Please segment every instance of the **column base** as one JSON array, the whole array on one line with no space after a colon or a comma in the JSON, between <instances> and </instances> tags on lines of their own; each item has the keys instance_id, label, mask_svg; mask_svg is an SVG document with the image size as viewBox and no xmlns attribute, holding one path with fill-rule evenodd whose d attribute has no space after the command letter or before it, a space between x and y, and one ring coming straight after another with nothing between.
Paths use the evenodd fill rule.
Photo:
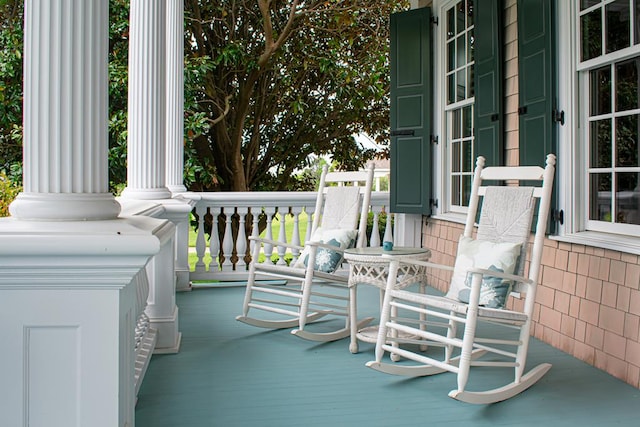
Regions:
<instances>
[{"instance_id":1,"label":"column base","mask_svg":"<svg viewBox=\"0 0 640 427\"><path fill-rule=\"evenodd\" d=\"M170 199L172 196L171 192L165 187L157 188L142 189L126 187L123 191L121 195L122 198L130 199L147 200L155 200Z\"/></svg>"},{"instance_id":2,"label":"column base","mask_svg":"<svg viewBox=\"0 0 640 427\"><path fill-rule=\"evenodd\" d=\"M111 193L30 193L24 192L19 194L9 207L9 211L13 218L22 220L55 221L75 221L108 220L117 218L121 210L120 205Z\"/></svg>"},{"instance_id":3,"label":"column base","mask_svg":"<svg viewBox=\"0 0 640 427\"><path fill-rule=\"evenodd\" d=\"M150 322L151 327L158 332L154 354L171 354L179 352L181 341L181 333L178 329L178 308L176 305L173 315L170 317L157 317L155 318L149 315L149 309L147 312Z\"/></svg>"}]
</instances>

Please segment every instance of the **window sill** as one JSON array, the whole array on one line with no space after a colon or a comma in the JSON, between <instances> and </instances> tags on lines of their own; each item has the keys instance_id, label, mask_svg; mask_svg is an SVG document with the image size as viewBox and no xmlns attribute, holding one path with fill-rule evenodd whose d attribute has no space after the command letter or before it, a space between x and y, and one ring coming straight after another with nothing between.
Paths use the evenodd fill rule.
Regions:
<instances>
[{"instance_id":1,"label":"window sill","mask_svg":"<svg viewBox=\"0 0 640 427\"><path fill-rule=\"evenodd\" d=\"M555 236L549 236L549 239L561 242L584 245L622 252L636 255L640 255L640 237L620 235L590 231L584 231L570 234Z\"/></svg>"},{"instance_id":2,"label":"window sill","mask_svg":"<svg viewBox=\"0 0 640 427\"><path fill-rule=\"evenodd\" d=\"M430 218L431 219L450 222L462 224L466 224L466 214L458 213L446 213L444 214L433 215L427 218L427 222Z\"/></svg>"}]
</instances>

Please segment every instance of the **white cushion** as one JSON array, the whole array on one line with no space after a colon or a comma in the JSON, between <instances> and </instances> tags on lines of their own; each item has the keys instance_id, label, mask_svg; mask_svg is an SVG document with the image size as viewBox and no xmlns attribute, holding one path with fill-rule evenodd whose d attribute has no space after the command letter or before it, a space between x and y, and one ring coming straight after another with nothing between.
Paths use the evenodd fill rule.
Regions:
<instances>
[{"instance_id":1,"label":"white cushion","mask_svg":"<svg viewBox=\"0 0 640 427\"><path fill-rule=\"evenodd\" d=\"M462 236L459 242L454 271L447 297L459 301L469 303L471 276L466 273L471 268L481 268L509 274L513 274L521 249L521 243L497 243L481 240L476 240ZM503 308L513 283L510 281L500 279L494 276L484 276L481 288L479 304L487 307L496 308Z\"/></svg>"}]
</instances>

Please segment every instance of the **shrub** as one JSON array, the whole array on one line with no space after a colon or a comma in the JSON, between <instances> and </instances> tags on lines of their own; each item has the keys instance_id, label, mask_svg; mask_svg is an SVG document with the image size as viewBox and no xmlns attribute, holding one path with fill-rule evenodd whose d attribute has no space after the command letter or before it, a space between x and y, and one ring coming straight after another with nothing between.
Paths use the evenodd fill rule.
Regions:
<instances>
[{"instance_id":1,"label":"shrub","mask_svg":"<svg viewBox=\"0 0 640 427\"><path fill-rule=\"evenodd\" d=\"M4 171L0 171L0 217L4 217L9 216L9 205L15 198L22 189L11 181L7 176Z\"/></svg>"}]
</instances>

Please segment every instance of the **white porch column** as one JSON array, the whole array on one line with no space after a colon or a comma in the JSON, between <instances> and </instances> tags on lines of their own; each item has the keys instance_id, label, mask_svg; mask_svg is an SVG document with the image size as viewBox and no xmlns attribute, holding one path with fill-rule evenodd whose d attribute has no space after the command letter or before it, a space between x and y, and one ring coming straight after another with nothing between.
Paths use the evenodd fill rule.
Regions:
<instances>
[{"instance_id":1,"label":"white porch column","mask_svg":"<svg viewBox=\"0 0 640 427\"><path fill-rule=\"evenodd\" d=\"M24 190L10 206L10 214L18 219L53 220L89 220L117 218L121 208L108 189L107 86L108 2L74 0L69 2L55 1L39 2L27 0L25 8L24 59L24 155L23 175Z\"/></svg>"},{"instance_id":2,"label":"white porch column","mask_svg":"<svg viewBox=\"0 0 640 427\"><path fill-rule=\"evenodd\" d=\"M174 228L171 222L150 218L119 218L120 206L108 191L107 135L107 98L108 0L25 0L24 87L24 190L10 207L12 218L0 218L0 335L3 345L0 367L0 426L133 426L135 399L135 325L141 307L137 303L139 276L152 256L160 251L163 236L172 235Z\"/></svg>"},{"instance_id":3,"label":"white porch column","mask_svg":"<svg viewBox=\"0 0 640 427\"><path fill-rule=\"evenodd\" d=\"M166 113L166 180L167 188L173 193L182 193L188 191L184 185L184 56L184 0L167 0L166 29L167 72L166 77L167 86Z\"/></svg>"},{"instance_id":4,"label":"white porch column","mask_svg":"<svg viewBox=\"0 0 640 427\"><path fill-rule=\"evenodd\" d=\"M166 115L165 100L165 66L165 0L131 0L130 7L129 79L128 102L128 155L127 186L121 196L125 198L155 200L171 198L171 194L165 185L165 119Z\"/></svg>"}]
</instances>

